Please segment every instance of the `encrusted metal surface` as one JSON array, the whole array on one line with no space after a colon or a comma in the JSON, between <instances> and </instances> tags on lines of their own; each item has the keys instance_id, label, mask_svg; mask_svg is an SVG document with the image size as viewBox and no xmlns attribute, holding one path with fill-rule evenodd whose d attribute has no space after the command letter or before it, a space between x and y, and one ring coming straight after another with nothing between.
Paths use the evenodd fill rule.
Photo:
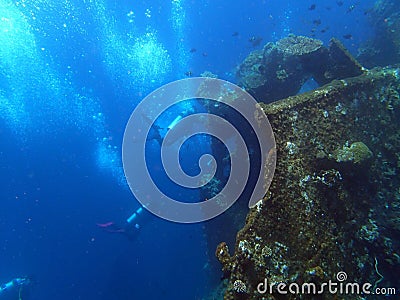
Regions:
<instances>
[{"instance_id":1,"label":"encrusted metal surface","mask_svg":"<svg viewBox=\"0 0 400 300\"><path fill-rule=\"evenodd\" d=\"M277 167L273 182L261 206L253 209L248 214L245 226L238 233L233 256L230 256L226 244L221 243L215 253L222 264L226 279L225 299L314 299L311 295L302 296L293 294L281 295L277 293L259 294L256 286L267 279L268 284L313 282L318 285L335 279L338 272L347 272L348 281L361 283L370 282L373 288L380 285L395 286L400 281L391 274L398 274L400 270L399 241L397 237L400 233L400 179L398 175L400 164L400 98L400 78L398 69L376 69L357 77L335 81L316 90L269 104L261 104L267 114L275 134L277 146ZM338 295L325 293L317 299L338 299ZM361 295L346 295L346 299L361 299Z\"/></svg>"}]
</instances>

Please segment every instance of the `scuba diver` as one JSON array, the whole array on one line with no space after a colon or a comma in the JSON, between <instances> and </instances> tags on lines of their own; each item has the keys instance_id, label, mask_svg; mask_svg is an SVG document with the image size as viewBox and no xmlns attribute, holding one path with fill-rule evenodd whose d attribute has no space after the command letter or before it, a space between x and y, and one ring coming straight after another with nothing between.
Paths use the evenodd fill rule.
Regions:
<instances>
[{"instance_id":1,"label":"scuba diver","mask_svg":"<svg viewBox=\"0 0 400 300\"><path fill-rule=\"evenodd\" d=\"M140 225L136 222L133 221L137 219L138 215L142 214L142 213L144 209L141 205L126 221L126 223L122 226L112 221L104 223L97 223L96 225L101 228L110 233L116 233L121 234L125 236L130 240L133 240L137 235L139 231L140 227Z\"/></svg>"},{"instance_id":2,"label":"scuba diver","mask_svg":"<svg viewBox=\"0 0 400 300\"><path fill-rule=\"evenodd\" d=\"M172 129L187 115L194 111L193 107L189 107L184 109L180 111L179 112L175 118L173 119L171 123L165 127L161 127L161 126L155 124L149 117L144 114L142 114L144 121L145 122L150 125L151 123L151 128L148 135L146 140L149 141L155 140L160 146L162 146L164 138L167 132Z\"/></svg>"},{"instance_id":3,"label":"scuba diver","mask_svg":"<svg viewBox=\"0 0 400 300\"><path fill-rule=\"evenodd\" d=\"M161 127L156 125L153 125L150 132L148 138L147 136L147 141L153 140L157 141L161 148L162 145L163 139L163 138L161 133L164 128Z\"/></svg>"},{"instance_id":4,"label":"scuba diver","mask_svg":"<svg viewBox=\"0 0 400 300\"><path fill-rule=\"evenodd\" d=\"M96 223L96 226L109 233L115 233L120 234L126 236L130 240L134 240L138 233L140 228L140 226L137 220L139 215L141 215L145 209L145 206L140 206L126 221L122 226L121 224L111 221L103 223ZM181 110L169 124L164 127L156 124L148 116L143 113L141 115L144 122L151 126L146 138L146 142L152 141L156 141L160 147L163 146L164 138L167 132L172 129L187 115L194 111L194 107L190 107ZM170 146L172 145L167 143L166 146Z\"/></svg>"},{"instance_id":5,"label":"scuba diver","mask_svg":"<svg viewBox=\"0 0 400 300\"><path fill-rule=\"evenodd\" d=\"M24 287L30 286L32 282L31 278L27 277L20 277L12 279L8 282L1 285L0 286L0 299L15 299L22 300L23 292L25 293L26 287L24 290Z\"/></svg>"},{"instance_id":6,"label":"scuba diver","mask_svg":"<svg viewBox=\"0 0 400 300\"><path fill-rule=\"evenodd\" d=\"M164 133L163 135L164 128L157 125L153 123L153 125L152 122L150 118L143 114L142 115L142 116L145 122L151 125L152 123L151 128L149 132L149 134L146 139L146 141L150 141L152 140L157 141L160 146L162 145L163 139Z\"/></svg>"}]
</instances>

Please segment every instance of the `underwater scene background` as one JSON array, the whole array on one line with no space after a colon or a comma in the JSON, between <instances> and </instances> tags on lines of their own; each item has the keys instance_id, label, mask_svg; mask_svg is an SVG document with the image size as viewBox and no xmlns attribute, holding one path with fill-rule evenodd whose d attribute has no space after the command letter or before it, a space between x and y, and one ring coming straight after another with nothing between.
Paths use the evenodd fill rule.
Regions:
<instances>
[{"instance_id":1,"label":"underwater scene background","mask_svg":"<svg viewBox=\"0 0 400 300\"><path fill-rule=\"evenodd\" d=\"M167 0L160 1L26 0L22 1L0 0L0 238L0 299L224 299L251 299L262 299L250 292L264 275L277 281L335 278L334 269L315 262L326 259L334 265L335 245L346 240L346 246L338 247L337 253L347 253L347 260L364 250L365 258L355 262L359 269L348 266L348 275L398 288L399 250L400 186L396 179L400 166L398 128L399 91L400 13L397 1L363 0L279 1ZM297 232L299 248L313 248L309 235L320 237L326 228L334 227L337 232L350 231L359 225L358 237L367 244L350 245L351 235L334 240L334 234L321 240L330 251L320 251L318 259L285 247L284 238L274 247L264 247L263 257L271 258L271 266L249 258L262 250L249 240L254 227L262 230L260 236L284 235L302 224L320 223L320 216L296 220L279 208L270 208L271 216L256 217L256 208L248 215L244 232L235 237L245 224L247 212L247 193L221 219L195 224L179 224L163 220L144 210L128 188L122 165L122 139L129 116L144 97L165 83L194 76L217 77L240 85L264 105L276 134L278 153L277 183L266 198L271 199L285 180L287 190L292 189L290 179L302 188L317 181L339 193L316 186L298 194L305 211L314 211L309 198L314 190L323 191L313 196L332 200L321 209L331 212L335 225L304 228L304 236ZM219 177L202 191L182 190L165 180L159 153L161 128L171 128L176 116L209 110L206 103L194 99L185 107L173 106L158 120L146 145L151 174L165 185L164 189L186 202L200 202L221 189L229 175L225 149L217 140L201 135L192 138L180 152L180 161L186 173L194 175L200 171L196 161L203 153L214 153L222 166L217 173ZM315 89L334 80L363 75L368 78L342 83L358 91L328 88L312 95ZM292 106L306 102L300 97L280 105L272 101L303 94L317 102L317 110ZM311 278L291 275L293 269L302 270L292 259L293 267L283 260L289 252L305 265L305 271ZM303 157L303 166L292 156L315 148L320 172L312 160ZM377 202L359 203L354 207L345 201L372 194ZM128 231L123 225L135 211L137 219L133 231ZM308 126L326 120L334 118L337 128ZM375 218L384 208L391 212L380 217L391 221L381 225ZM279 225L279 213L298 223ZM370 160L372 156L380 161L371 168L360 163ZM326 132L326 139L311 139L311 133ZM311 140L312 148L299 144L298 139ZM364 106L367 100L377 100L381 105ZM288 199L294 195L281 193L275 199ZM372 121L365 126L357 127L357 120ZM385 145L384 150L376 150L373 143ZM368 69L391 66L378 70L365 75ZM351 217L341 211L343 207L352 211ZM358 277L358 271L376 275ZM264 273L266 266L279 272ZM352 140L344 136L353 130ZM338 144L328 144L330 136ZM371 175L368 181L360 173Z\"/></svg>"}]
</instances>

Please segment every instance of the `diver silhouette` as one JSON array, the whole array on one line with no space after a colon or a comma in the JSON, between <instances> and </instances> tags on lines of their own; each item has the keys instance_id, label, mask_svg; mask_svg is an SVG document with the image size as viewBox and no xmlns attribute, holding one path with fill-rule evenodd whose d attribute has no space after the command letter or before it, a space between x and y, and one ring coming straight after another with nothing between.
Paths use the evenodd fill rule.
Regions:
<instances>
[{"instance_id":1,"label":"diver silhouette","mask_svg":"<svg viewBox=\"0 0 400 300\"><path fill-rule=\"evenodd\" d=\"M156 125L153 125L150 133L146 140L147 141L153 140L157 141L161 148L162 145L163 139L163 138L161 134L161 131L165 129L161 127Z\"/></svg>"},{"instance_id":2,"label":"diver silhouette","mask_svg":"<svg viewBox=\"0 0 400 300\"><path fill-rule=\"evenodd\" d=\"M151 122L150 118L143 114L144 115L142 115L145 121L149 124L151 124L151 127L148 136L146 137L146 141L150 141L153 140L157 141L160 146L162 146L163 142L164 139L167 132L172 129L183 119L184 115L188 114L188 113L185 109L185 111L179 113L172 121L167 127L162 127ZM167 144L168 147L172 144Z\"/></svg>"},{"instance_id":3,"label":"diver silhouette","mask_svg":"<svg viewBox=\"0 0 400 300\"><path fill-rule=\"evenodd\" d=\"M102 228L106 229L104 230L111 233L124 233L125 231L126 230L115 223L111 221L110 222L102 223L97 223L96 225L101 228Z\"/></svg>"},{"instance_id":4,"label":"diver silhouette","mask_svg":"<svg viewBox=\"0 0 400 300\"><path fill-rule=\"evenodd\" d=\"M125 236L130 240L134 240L137 235L139 232L140 226L137 222L137 217L142 214L144 210L143 206L140 206L126 221L124 225L120 225L112 221L104 223L96 223L97 226L107 232L120 234Z\"/></svg>"},{"instance_id":5,"label":"diver silhouette","mask_svg":"<svg viewBox=\"0 0 400 300\"><path fill-rule=\"evenodd\" d=\"M15 300L16 299L20 300L24 299L25 300L28 295L28 288L31 284L32 286L33 281L31 277L25 276L27 277L18 277L13 279L6 283L0 285L0 298L3 299L11 299Z\"/></svg>"},{"instance_id":6,"label":"diver silhouette","mask_svg":"<svg viewBox=\"0 0 400 300\"><path fill-rule=\"evenodd\" d=\"M109 233L115 233L120 234L126 237L130 240L134 240L134 239L137 235L139 231L140 226L136 223L135 226L130 225L132 224L127 223L124 225L120 225L112 221L104 223L96 223L96 225L100 228Z\"/></svg>"},{"instance_id":7,"label":"diver silhouette","mask_svg":"<svg viewBox=\"0 0 400 300\"><path fill-rule=\"evenodd\" d=\"M151 122L150 118L143 114L142 115L142 116L147 123L152 125L151 126L148 136L146 137L146 141L149 141L156 140L161 147L163 140L162 130L163 132L164 128L157 125Z\"/></svg>"}]
</instances>

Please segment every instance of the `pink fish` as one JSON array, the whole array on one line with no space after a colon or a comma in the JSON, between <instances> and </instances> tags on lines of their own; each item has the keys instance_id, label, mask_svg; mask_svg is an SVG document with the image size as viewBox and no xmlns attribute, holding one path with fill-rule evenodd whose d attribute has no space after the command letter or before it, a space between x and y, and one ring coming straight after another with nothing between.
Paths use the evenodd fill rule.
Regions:
<instances>
[{"instance_id":1,"label":"pink fish","mask_svg":"<svg viewBox=\"0 0 400 300\"><path fill-rule=\"evenodd\" d=\"M124 233L125 231L126 230L122 228L114 223L115 222L109 221L111 222L101 223L96 223L97 226L104 229L106 232L115 233Z\"/></svg>"},{"instance_id":2,"label":"pink fish","mask_svg":"<svg viewBox=\"0 0 400 300\"><path fill-rule=\"evenodd\" d=\"M102 228L106 228L111 226L114 225L114 222L108 222L104 223L96 223L97 226Z\"/></svg>"}]
</instances>

